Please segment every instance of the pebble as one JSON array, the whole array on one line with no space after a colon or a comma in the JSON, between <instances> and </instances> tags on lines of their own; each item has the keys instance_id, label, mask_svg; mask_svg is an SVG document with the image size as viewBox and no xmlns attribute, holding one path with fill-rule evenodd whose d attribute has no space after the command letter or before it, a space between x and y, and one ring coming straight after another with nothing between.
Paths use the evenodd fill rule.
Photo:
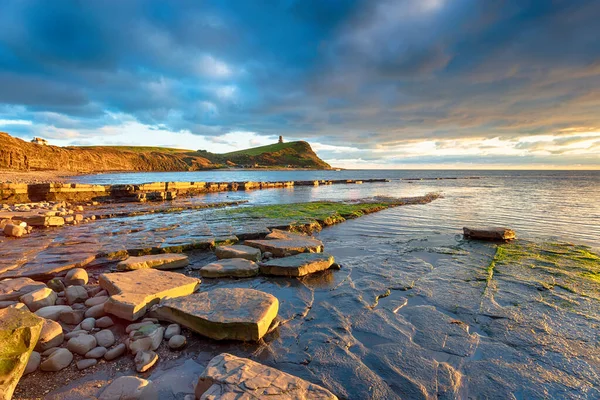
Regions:
<instances>
[{"instance_id":1,"label":"pebble","mask_svg":"<svg viewBox=\"0 0 600 400\"><path fill-rule=\"evenodd\" d=\"M180 335L181 331L180 325L176 324L172 324L167 327L165 332L164 337L167 340L171 339L172 337L176 335Z\"/></svg>"},{"instance_id":2,"label":"pebble","mask_svg":"<svg viewBox=\"0 0 600 400\"><path fill-rule=\"evenodd\" d=\"M37 370L40 365L41 361L41 355L39 352L33 351L30 356L25 369L24 374L25 375L33 372Z\"/></svg>"},{"instance_id":3,"label":"pebble","mask_svg":"<svg viewBox=\"0 0 600 400\"><path fill-rule=\"evenodd\" d=\"M153 351L141 351L136 354L134 361L136 367L136 371L141 373L146 371L150 369L156 363L158 359L158 355Z\"/></svg>"},{"instance_id":4,"label":"pebble","mask_svg":"<svg viewBox=\"0 0 600 400\"><path fill-rule=\"evenodd\" d=\"M65 290L65 286L63 282L60 278L54 278L47 282L47 286L54 291L58 293Z\"/></svg>"},{"instance_id":5,"label":"pebble","mask_svg":"<svg viewBox=\"0 0 600 400\"><path fill-rule=\"evenodd\" d=\"M97 305L105 303L108 299L108 296L100 296L96 297L93 297L86 300L84 304L88 307L92 307Z\"/></svg>"},{"instance_id":6,"label":"pebble","mask_svg":"<svg viewBox=\"0 0 600 400\"><path fill-rule=\"evenodd\" d=\"M64 312L60 315L59 319L60 321L70 325L75 325L80 324L83 320L85 311L83 310L73 310L71 311Z\"/></svg>"},{"instance_id":7,"label":"pebble","mask_svg":"<svg viewBox=\"0 0 600 400\"><path fill-rule=\"evenodd\" d=\"M19 300L23 303L33 312L45 307L54 306L57 298L57 295L52 289L45 287L26 294L20 297Z\"/></svg>"},{"instance_id":8,"label":"pebble","mask_svg":"<svg viewBox=\"0 0 600 400\"><path fill-rule=\"evenodd\" d=\"M104 304L99 304L97 305L92 307L87 310L85 314L86 318L88 317L99 318L105 315L104 308Z\"/></svg>"},{"instance_id":9,"label":"pebble","mask_svg":"<svg viewBox=\"0 0 600 400\"><path fill-rule=\"evenodd\" d=\"M85 318L81 323L81 329L86 331L90 331L94 329L96 320L94 319L96 318Z\"/></svg>"},{"instance_id":10,"label":"pebble","mask_svg":"<svg viewBox=\"0 0 600 400\"><path fill-rule=\"evenodd\" d=\"M102 346L107 348L112 346L115 342L115 338L113 332L107 329L105 329L100 331L95 334L95 337L99 346Z\"/></svg>"},{"instance_id":11,"label":"pebble","mask_svg":"<svg viewBox=\"0 0 600 400\"><path fill-rule=\"evenodd\" d=\"M78 370L83 370L90 367L94 366L97 364L97 360L94 358L86 358L88 359L83 359L77 362L76 365Z\"/></svg>"},{"instance_id":12,"label":"pebble","mask_svg":"<svg viewBox=\"0 0 600 400\"><path fill-rule=\"evenodd\" d=\"M186 345L187 341L185 336L181 335L175 335L169 339L168 344L169 348L176 350L183 348Z\"/></svg>"},{"instance_id":13,"label":"pebble","mask_svg":"<svg viewBox=\"0 0 600 400\"><path fill-rule=\"evenodd\" d=\"M64 339L63 328L59 323L52 320L48 319L44 320L37 344L36 343L35 350L42 352L50 348L59 346L63 343Z\"/></svg>"},{"instance_id":14,"label":"pebble","mask_svg":"<svg viewBox=\"0 0 600 400\"><path fill-rule=\"evenodd\" d=\"M96 327L103 329L106 328L110 327L114 325L114 322L110 317L106 316L104 317L102 317L97 320L96 321Z\"/></svg>"},{"instance_id":15,"label":"pebble","mask_svg":"<svg viewBox=\"0 0 600 400\"><path fill-rule=\"evenodd\" d=\"M82 286L87 284L89 279L88 272L81 268L76 268L68 271L67 275L65 276L64 281L65 286L78 285Z\"/></svg>"},{"instance_id":16,"label":"pebble","mask_svg":"<svg viewBox=\"0 0 600 400\"><path fill-rule=\"evenodd\" d=\"M121 356L126 352L127 346L123 343L122 343L107 351L105 355L104 356L105 360L110 361L115 359Z\"/></svg>"},{"instance_id":17,"label":"pebble","mask_svg":"<svg viewBox=\"0 0 600 400\"><path fill-rule=\"evenodd\" d=\"M47 371L54 372L59 371L69 366L73 359L73 354L68 349L60 348L55 351L44 361L40 365L40 369L43 371Z\"/></svg>"},{"instance_id":18,"label":"pebble","mask_svg":"<svg viewBox=\"0 0 600 400\"><path fill-rule=\"evenodd\" d=\"M148 325L152 325L155 324L151 321L146 321L148 322L143 322L131 324L126 327L126 333L129 333L135 330L137 330L144 326Z\"/></svg>"},{"instance_id":19,"label":"pebble","mask_svg":"<svg viewBox=\"0 0 600 400\"><path fill-rule=\"evenodd\" d=\"M70 306L60 305L56 305L52 306L44 307L35 312L36 315L43 318L52 320L57 321L59 318L61 313L73 310Z\"/></svg>"},{"instance_id":20,"label":"pebble","mask_svg":"<svg viewBox=\"0 0 600 400\"><path fill-rule=\"evenodd\" d=\"M72 305L76 303L81 303L85 302L88 298L88 293L86 289L82 286L70 286L65 289L65 296L69 305Z\"/></svg>"},{"instance_id":21,"label":"pebble","mask_svg":"<svg viewBox=\"0 0 600 400\"><path fill-rule=\"evenodd\" d=\"M102 346L98 346L89 351L85 354L85 358L93 358L98 359L96 358L101 358L106 354L107 350L106 348Z\"/></svg>"},{"instance_id":22,"label":"pebble","mask_svg":"<svg viewBox=\"0 0 600 400\"><path fill-rule=\"evenodd\" d=\"M93 297L95 296L103 290L100 286L96 285L89 285L85 287L88 293L89 297Z\"/></svg>"},{"instance_id":23,"label":"pebble","mask_svg":"<svg viewBox=\"0 0 600 400\"><path fill-rule=\"evenodd\" d=\"M133 376L121 376L110 383L98 398L98 400L104 400L127 399L131 400L154 399L158 399L158 393L154 388L152 382Z\"/></svg>"},{"instance_id":24,"label":"pebble","mask_svg":"<svg viewBox=\"0 0 600 400\"><path fill-rule=\"evenodd\" d=\"M78 329L68 333L65 335L65 339L68 340L74 337L85 334L88 334L88 331L82 329Z\"/></svg>"},{"instance_id":25,"label":"pebble","mask_svg":"<svg viewBox=\"0 0 600 400\"><path fill-rule=\"evenodd\" d=\"M53 347L48 349L41 354L43 357L47 357L53 353L55 351L59 349L59 347Z\"/></svg>"},{"instance_id":26,"label":"pebble","mask_svg":"<svg viewBox=\"0 0 600 400\"><path fill-rule=\"evenodd\" d=\"M73 352L80 355L85 355L87 352L96 347L97 343L96 339L94 336L87 334L83 335L79 335L68 340L67 347L68 349Z\"/></svg>"}]
</instances>

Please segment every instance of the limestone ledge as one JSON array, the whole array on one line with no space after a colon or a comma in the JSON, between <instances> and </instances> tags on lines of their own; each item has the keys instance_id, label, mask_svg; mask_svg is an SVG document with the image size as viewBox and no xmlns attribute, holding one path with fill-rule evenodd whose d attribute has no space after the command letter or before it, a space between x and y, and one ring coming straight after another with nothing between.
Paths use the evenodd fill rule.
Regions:
<instances>
[{"instance_id":1,"label":"limestone ledge","mask_svg":"<svg viewBox=\"0 0 600 400\"><path fill-rule=\"evenodd\" d=\"M390 181L385 179L371 179L362 181L348 180L334 180L267 182L157 182L138 184L97 185L73 183L50 183L36 184L14 183L0 183L0 201L9 204L40 201L87 201L92 200L105 201L109 200L139 202L149 201L172 200L180 196L211 192L246 190L257 190L271 188L280 188L296 186L312 186L336 184L353 184L375 182L385 182Z\"/></svg>"}]
</instances>

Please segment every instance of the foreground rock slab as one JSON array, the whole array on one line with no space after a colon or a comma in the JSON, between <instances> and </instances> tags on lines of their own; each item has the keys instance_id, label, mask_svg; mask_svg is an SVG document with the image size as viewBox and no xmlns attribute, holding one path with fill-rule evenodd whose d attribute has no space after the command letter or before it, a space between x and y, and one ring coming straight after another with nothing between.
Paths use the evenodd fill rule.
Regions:
<instances>
[{"instance_id":1,"label":"foreground rock slab","mask_svg":"<svg viewBox=\"0 0 600 400\"><path fill-rule=\"evenodd\" d=\"M223 353L213 358L199 378L195 391L196 399L243 398L261 398L300 399L337 399L337 397L325 388L278 370L244 358L240 358L227 353Z\"/></svg>"},{"instance_id":2,"label":"foreground rock slab","mask_svg":"<svg viewBox=\"0 0 600 400\"><path fill-rule=\"evenodd\" d=\"M246 245L260 249L263 253L268 252L272 253L275 257L283 257L303 253L318 253L323 251L323 243L316 239L308 237L300 237L290 239L258 240L249 240L245 241Z\"/></svg>"},{"instance_id":3,"label":"foreground rock slab","mask_svg":"<svg viewBox=\"0 0 600 400\"><path fill-rule=\"evenodd\" d=\"M186 296L196 291L200 284L200 279L192 278L179 273L163 271L152 269L141 269L136 271L118 273L100 274L99 283L111 296L104 306L104 311L126 320L133 321L144 315L149 307L159 302L161 298Z\"/></svg>"},{"instance_id":4,"label":"foreground rock slab","mask_svg":"<svg viewBox=\"0 0 600 400\"><path fill-rule=\"evenodd\" d=\"M183 268L190 264L187 256L183 254L174 254L162 254L150 255L135 257L130 257L125 260L118 263L116 268L120 271L127 271L150 268L153 268L161 270L165 270Z\"/></svg>"},{"instance_id":5,"label":"foreground rock slab","mask_svg":"<svg viewBox=\"0 0 600 400\"><path fill-rule=\"evenodd\" d=\"M153 311L152 315L160 319L178 323L200 334L216 340L225 340L258 341L266 334L272 322L278 314L279 302L277 298L269 294L257 290L237 288L236 289L220 288L184 297L164 299Z\"/></svg>"},{"instance_id":6,"label":"foreground rock slab","mask_svg":"<svg viewBox=\"0 0 600 400\"><path fill-rule=\"evenodd\" d=\"M256 248L244 245L233 245L231 246L220 246L215 249L215 254L218 259L224 259L241 258L252 261L259 261L261 258L261 251Z\"/></svg>"},{"instance_id":7,"label":"foreground rock slab","mask_svg":"<svg viewBox=\"0 0 600 400\"><path fill-rule=\"evenodd\" d=\"M275 259L261 263L260 268L261 273L268 275L299 277L307 275L316 272L325 270L331 267L334 262L334 258L332 255L325 253L303 253L288 257Z\"/></svg>"},{"instance_id":8,"label":"foreground rock slab","mask_svg":"<svg viewBox=\"0 0 600 400\"><path fill-rule=\"evenodd\" d=\"M259 266L255 262L242 258L229 258L231 259L226 259L206 265L200 269L201 276L205 278L242 277L249 277L256 276L259 271Z\"/></svg>"},{"instance_id":9,"label":"foreground rock slab","mask_svg":"<svg viewBox=\"0 0 600 400\"><path fill-rule=\"evenodd\" d=\"M43 320L30 312L13 308L0 309L0 399L10 399L18 382L26 369L30 356L37 342L42 328Z\"/></svg>"},{"instance_id":10,"label":"foreground rock slab","mask_svg":"<svg viewBox=\"0 0 600 400\"><path fill-rule=\"evenodd\" d=\"M516 234L513 230L506 228L501 227L483 228L472 228L464 227L463 230L465 238L480 240L497 241L504 241L511 240L516 238Z\"/></svg>"}]
</instances>

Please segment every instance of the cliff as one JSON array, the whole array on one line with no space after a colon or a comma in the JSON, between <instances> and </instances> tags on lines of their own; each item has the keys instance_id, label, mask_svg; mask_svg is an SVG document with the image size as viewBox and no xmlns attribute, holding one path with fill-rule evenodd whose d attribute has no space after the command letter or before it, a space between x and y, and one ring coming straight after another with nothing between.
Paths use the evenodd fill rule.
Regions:
<instances>
[{"instance_id":1,"label":"cliff","mask_svg":"<svg viewBox=\"0 0 600 400\"><path fill-rule=\"evenodd\" d=\"M323 169L330 168L328 164L319 159L306 142L293 142L251 149L225 154L215 154L204 151L198 151L153 147L94 146L90 147L62 147L30 143L0 132L0 169L19 171L44 170L57 170L84 173L118 171L189 171L218 168L225 166L244 166L257 164L267 167L287 167Z\"/></svg>"}]
</instances>

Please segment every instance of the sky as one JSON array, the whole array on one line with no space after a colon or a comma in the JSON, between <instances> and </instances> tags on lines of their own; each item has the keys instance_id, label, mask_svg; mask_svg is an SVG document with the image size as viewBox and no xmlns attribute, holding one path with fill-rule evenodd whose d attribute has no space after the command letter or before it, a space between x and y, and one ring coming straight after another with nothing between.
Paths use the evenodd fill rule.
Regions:
<instances>
[{"instance_id":1,"label":"sky","mask_svg":"<svg viewBox=\"0 0 600 400\"><path fill-rule=\"evenodd\" d=\"M163 146L224 152L272 143L282 134L286 141L305 140L332 166L347 168L512 168L600 169L600 0L294 0L144 1L140 0L66 1L2 0L0 12L0 130L27 140L38 135L57 145L132 145Z\"/></svg>"}]
</instances>

